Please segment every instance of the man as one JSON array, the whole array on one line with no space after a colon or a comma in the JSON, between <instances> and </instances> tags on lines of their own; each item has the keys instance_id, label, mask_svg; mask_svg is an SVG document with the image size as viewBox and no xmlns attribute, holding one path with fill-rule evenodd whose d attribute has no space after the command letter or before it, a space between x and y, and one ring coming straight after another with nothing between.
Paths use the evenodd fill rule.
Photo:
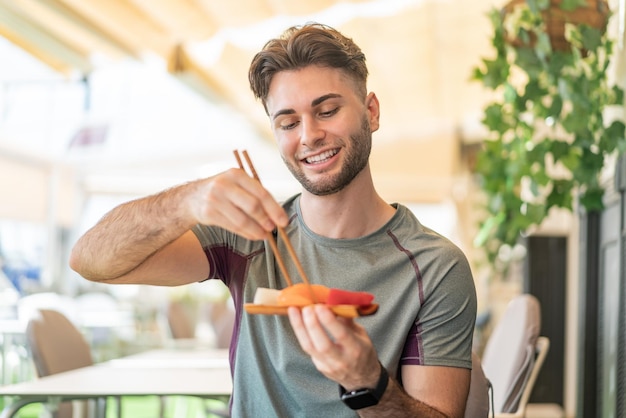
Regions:
<instances>
[{"instance_id":1,"label":"man","mask_svg":"<svg viewBox=\"0 0 626 418\"><path fill-rule=\"evenodd\" d=\"M170 286L220 278L230 289L238 313L231 348L234 386L231 404L233 417L341 417L345 416L382 417L462 417L469 388L471 363L471 345L476 309L475 287L466 259L457 247L424 226L402 205L386 203L375 191L368 162L373 132L379 128L379 103L375 94L366 91L367 70L363 53L350 39L331 28L316 23L287 30L281 38L272 40L253 59L249 74L252 90L265 106L283 161L303 186L302 193L279 205L268 192L242 170L234 168L213 177L196 181L116 207L78 241L71 255L71 266L88 280L113 283L138 283ZM251 302L258 287L281 288L286 286L265 237L278 226L285 228L312 282L343 289L372 292L380 306L377 314L355 320L337 317L324 305L290 308L287 317L246 314L242 303Z\"/></svg>"}]
</instances>

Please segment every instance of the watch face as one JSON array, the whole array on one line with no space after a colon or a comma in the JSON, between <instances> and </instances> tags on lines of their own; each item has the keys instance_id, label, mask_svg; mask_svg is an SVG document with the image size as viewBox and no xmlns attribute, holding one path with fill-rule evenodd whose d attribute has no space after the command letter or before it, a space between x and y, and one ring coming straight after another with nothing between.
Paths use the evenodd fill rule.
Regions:
<instances>
[{"instance_id":1,"label":"watch face","mask_svg":"<svg viewBox=\"0 0 626 418\"><path fill-rule=\"evenodd\" d=\"M348 392L339 384L339 391L341 400L349 407L354 410L360 409L376 405L382 397L388 385L389 380L388 371L381 365L381 373L375 389L364 388Z\"/></svg>"},{"instance_id":2,"label":"watch face","mask_svg":"<svg viewBox=\"0 0 626 418\"><path fill-rule=\"evenodd\" d=\"M341 396L341 400L349 407L354 410L368 407L373 406L378 404L379 399L373 394L371 390L367 389L345 393Z\"/></svg>"}]
</instances>

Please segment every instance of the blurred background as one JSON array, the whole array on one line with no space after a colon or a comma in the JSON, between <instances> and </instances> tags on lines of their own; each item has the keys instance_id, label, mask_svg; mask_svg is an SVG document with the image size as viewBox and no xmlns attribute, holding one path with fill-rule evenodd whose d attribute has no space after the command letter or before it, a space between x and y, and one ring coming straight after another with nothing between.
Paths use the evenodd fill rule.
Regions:
<instances>
[{"instance_id":1,"label":"blurred background","mask_svg":"<svg viewBox=\"0 0 626 418\"><path fill-rule=\"evenodd\" d=\"M0 100L0 244L6 272L17 287L46 286L73 292L89 284L73 278L66 265L67 249L79 235L115 204L193 179L211 175L234 165L232 149L247 149L253 157L264 184L281 200L299 190L280 159L261 105L253 97L247 84L247 70L252 57L270 37L278 36L286 27L314 20L335 26L356 40L366 54L371 75L368 89L377 93L382 106L381 130L376 133L372 164L378 189L387 200L403 202L420 213L423 221L471 252L472 228L467 212L472 186L466 165L473 148L481 139L480 117L485 94L479 84L469 82L472 67L490 52L487 37L490 27L486 14L494 1L477 1L462 7L455 1L237 1L225 4L209 1L30 1L0 3L0 81L2 85ZM19 281L10 270L21 269Z\"/></svg>"},{"instance_id":2,"label":"blurred background","mask_svg":"<svg viewBox=\"0 0 626 418\"><path fill-rule=\"evenodd\" d=\"M122 341L136 341L139 332L148 345L165 338L155 323L169 301L227 300L223 287L206 284L171 290L136 286L99 286L79 278L67 265L69 251L78 237L116 204L187 181L209 176L235 165L232 149L248 149L265 186L280 200L299 190L280 160L262 105L254 100L247 81L248 64L265 42L290 26L315 21L334 26L355 40L365 52L371 76L367 87L376 93L381 103L381 129L375 133L371 163L377 188L385 199L409 206L424 223L455 242L465 251L474 269L482 319L495 319L513 296L523 291L523 263L514 264L506 278L495 280L481 262L480 250L471 245L480 222L480 193L472 173L472 163L485 133L480 121L490 94L470 79L472 68L493 53L488 40L492 29L486 12L507 2L490 0L232 0L0 0L0 309L6 317L13 315L19 299L44 293L72 298L96 293L109 295L121 309ZM570 416L576 408L577 338L579 221L576 215L556 213L536 233L567 239L563 297L562 328L568 330L562 341L561 397L547 401L559 403ZM624 11L619 1L611 1L611 8L617 11L608 28L621 40ZM619 70L624 52L619 41L614 76L621 81L625 75ZM200 327L198 335L215 340L217 332Z\"/></svg>"}]
</instances>

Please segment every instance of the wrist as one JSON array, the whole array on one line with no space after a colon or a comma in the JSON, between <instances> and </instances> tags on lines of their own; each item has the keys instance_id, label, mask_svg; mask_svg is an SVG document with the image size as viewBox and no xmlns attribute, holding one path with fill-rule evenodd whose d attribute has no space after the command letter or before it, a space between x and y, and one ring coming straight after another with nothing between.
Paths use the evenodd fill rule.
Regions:
<instances>
[{"instance_id":1,"label":"wrist","mask_svg":"<svg viewBox=\"0 0 626 418\"><path fill-rule=\"evenodd\" d=\"M388 373L382 364L379 363L381 372L378 380L374 388L365 388L347 391L343 386L339 385L340 399L349 407L354 410L360 409L372 406L377 405L385 392L389 383L389 377Z\"/></svg>"}]
</instances>

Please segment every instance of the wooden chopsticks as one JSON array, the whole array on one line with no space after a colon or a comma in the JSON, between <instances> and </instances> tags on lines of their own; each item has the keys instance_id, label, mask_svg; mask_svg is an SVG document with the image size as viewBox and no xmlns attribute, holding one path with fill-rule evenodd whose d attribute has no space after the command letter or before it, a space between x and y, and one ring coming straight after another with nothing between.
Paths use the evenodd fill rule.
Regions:
<instances>
[{"instance_id":1,"label":"wooden chopsticks","mask_svg":"<svg viewBox=\"0 0 626 418\"><path fill-rule=\"evenodd\" d=\"M304 283L307 287L314 303L316 300L314 293L310 285L310 282L286 233L282 227L278 227L278 232L282 240L284 241L291 259L294 263L298 272ZM268 241L278 263L279 267L285 278L289 286L294 285L288 273L283 259L279 251L273 235L271 232L267 232L267 237ZM242 151L242 152L253 178L260 182L260 179L246 150ZM238 150L233 150L234 154L240 169L245 170L244 166L239 154Z\"/></svg>"}]
</instances>

